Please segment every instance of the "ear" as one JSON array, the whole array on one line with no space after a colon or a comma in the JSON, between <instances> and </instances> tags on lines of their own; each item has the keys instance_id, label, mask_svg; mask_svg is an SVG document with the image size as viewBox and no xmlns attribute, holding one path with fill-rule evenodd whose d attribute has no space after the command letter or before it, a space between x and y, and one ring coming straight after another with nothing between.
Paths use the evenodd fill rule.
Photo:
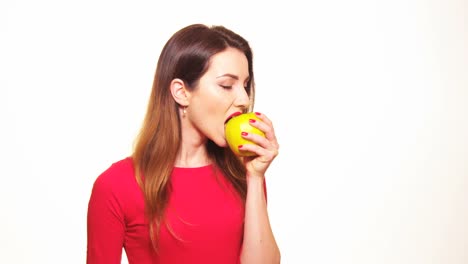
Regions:
<instances>
[{"instance_id":1,"label":"ear","mask_svg":"<svg viewBox=\"0 0 468 264\"><path fill-rule=\"evenodd\" d=\"M171 93L174 99L179 105L184 106L188 106L189 104L189 98L190 94L188 90L187 90L184 82L180 79L176 78L171 81L170 88Z\"/></svg>"}]
</instances>

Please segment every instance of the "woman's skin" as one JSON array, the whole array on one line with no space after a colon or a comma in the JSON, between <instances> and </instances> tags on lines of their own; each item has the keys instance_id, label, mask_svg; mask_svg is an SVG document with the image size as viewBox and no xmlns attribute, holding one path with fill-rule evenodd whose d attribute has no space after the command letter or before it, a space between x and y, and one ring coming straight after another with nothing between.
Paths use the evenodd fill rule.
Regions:
<instances>
[{"instance_id":1,"label":"woman's skin","mask_svg":"<svg viewBox=\"0 0 468 264\"><path fill-rule=\"evenodd\" d=\"M249 108L250 101L246 86L249 78L247 57L240 51L233 48L229 48L213 56L207 71L200 79L196 88L190 91L181 79L174 79L171 83L171 92L176 102L181 106L179 109L181 118L182 136L182 143L178 153L175 166L180 167L198 167L211 164L205 146L208 139L212 140L217 146L227 147L224 130L225 121L234 114L238 114ZM261 120L250 124L265 132L265 137L253 134L242 135L243 137L255 143L243 145L242 150L255 152L257 156L244 158L244 162L247 172L247 192L245 212L244 234L241 258L241 263L280 263L280 253L272 232L268 217L266 200L264 190L264 176L267 169L278 153L279 146L277 142L272 123L264 114L257 113Z\"/></svg>"}]
</instances>

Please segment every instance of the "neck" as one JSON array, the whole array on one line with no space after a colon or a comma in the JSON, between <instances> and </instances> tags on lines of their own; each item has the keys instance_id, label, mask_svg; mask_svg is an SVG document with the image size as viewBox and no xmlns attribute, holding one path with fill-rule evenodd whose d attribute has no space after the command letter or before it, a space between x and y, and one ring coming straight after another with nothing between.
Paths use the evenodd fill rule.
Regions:
<instances>
[{"instance_id":1,"label":"neck","mask_svg":"<svg viewBox=\"0 0 468 264\"><path fill-rule=\"evenodd\" d=\"M182 144L181 148L178 153L175 164L176 167L199 167L211 164L211 162L208 157L206 149L204 145L197 148L191 148Z\"/></svg>"},{"instance_id":2,"label":"neck","mask_svg":"<svg viewBox=\"0 0 468 264\"><path fill-rule=\"evenodd\" d=\"M199 167L211 164L206 147L207 138L198 131L192 127L188 126L182 122L182 138L180 148L178 152L175 164L176 167Z\"/></svg>"}]
</instances>

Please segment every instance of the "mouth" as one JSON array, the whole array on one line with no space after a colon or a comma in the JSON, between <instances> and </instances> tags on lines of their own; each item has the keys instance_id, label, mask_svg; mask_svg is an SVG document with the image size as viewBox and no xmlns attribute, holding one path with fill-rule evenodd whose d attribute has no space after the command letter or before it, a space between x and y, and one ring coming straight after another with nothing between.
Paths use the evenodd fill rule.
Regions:
<instances>
[{"instance_id":1,"label":"mouth","mask_svg":"<svg viewBox=\"0 0 468 264\"><path fill-rule=\"evenodd\" d=\"M242 113L238 111L239 112L235 112L230 115L225 121L224 124L225 124L232 118L241 114L242 114Z\"/></svg>"}]
</instances>

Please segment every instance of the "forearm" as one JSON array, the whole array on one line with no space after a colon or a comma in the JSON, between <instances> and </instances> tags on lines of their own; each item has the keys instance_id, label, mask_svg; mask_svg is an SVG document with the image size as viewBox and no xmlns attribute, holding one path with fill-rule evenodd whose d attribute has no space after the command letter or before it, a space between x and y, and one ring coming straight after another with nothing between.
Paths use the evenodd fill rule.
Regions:
<instances>
[{"instance_id":1,"label":"forearm","mask_svg":"<svg viewBox=\"0 0 468 264\"><path fill-rule=\"evenodd\" d=\"M254 176L248 176L247 179L248 187L247 192L245 214L244 237L241 258L241 264L247 264L251 263L260 264L280 263L280 253L273 234L268 216L267 207L262 177Z\"/></svg>"}]
</instances>

